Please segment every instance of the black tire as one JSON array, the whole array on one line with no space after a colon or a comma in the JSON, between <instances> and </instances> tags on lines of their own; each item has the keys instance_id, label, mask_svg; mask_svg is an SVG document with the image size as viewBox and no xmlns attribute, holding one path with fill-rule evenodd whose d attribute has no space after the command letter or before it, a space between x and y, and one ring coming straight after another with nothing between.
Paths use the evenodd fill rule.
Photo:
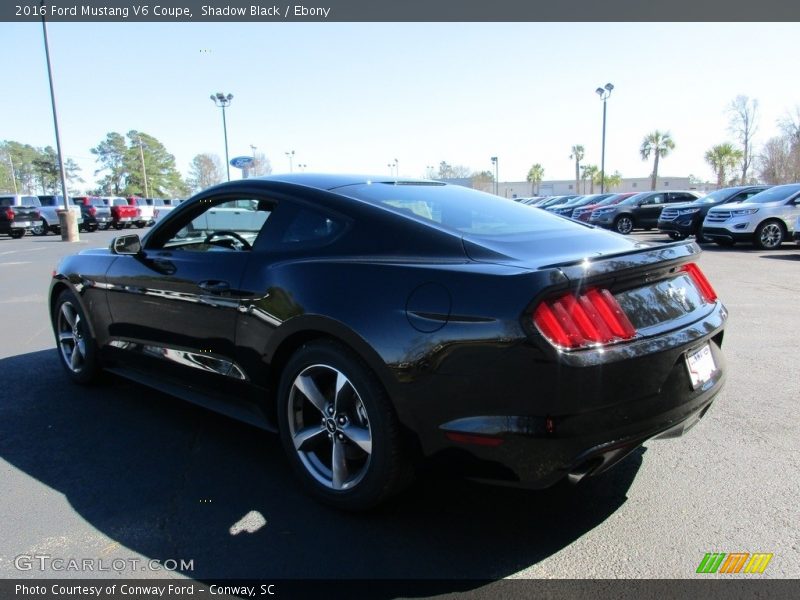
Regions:
<instances>
[{"instance_id":1,"label":"black tire","mask_svg":"<svg viewBox=\"0 0 800 600\"><path fill-rule=\"evenodd\" d=\"M352 511L369 509L401 490L412 478L411 464L403 450L399 423L386 393L377 377L362 360L346 347L334 341L317 341L305 345L296 351L283 370L277 397L277 411L281 440L292 468L308 492L320 501L338 508ZM341 465L337 470L334 463Z\"/></svg>"},{"instance_id":2,"label":"black tire","mask_svg":"<svg viewBox=\"0 0 800 600\"><path fill-rule=\"evenodd\" d=\"M621 234L626 235L630 234L634 228L634 223L633 218L629 215L619 215L614 221L613 225L615 231Z\"/></svg>"},{"instance_id":3,"label":"black tire","mask_svg":"<svg viewBox=\"0 0 800 600\"><path fill-rule=\"evenodd\" d=\"M786 237L786 229L780 221L773 220L769 220L760 224L756 229L754 233L753 242L758 249L765 250L772 250L779 249Z\"/></svg>"},{"instance_id":4,"label":"black tire","mask_svg":"<svg viewBox=\"0 0 800 600\"><path fill-rule=\"evenodd\" d=\"M676 232L668 232L668 235L672 240L679 241L686 239L687 235Z\"/></svg>"},{"instance_id":5,"label":"black tire","mask_svg":"<svg viewBox=\"0 0 800 600\"><path fill-rule=\"evenodd\" d=\"M12 239L20 239L25 236L26 231L25 229L12 229L9 234Z\"/></svg>"},{"instance_id":6,"label":"black tire","mask_svg":"<svg viewBox=\"0 0 800 600\"><path fill-rule=\"evenodd\" d=\"M701 234L703 233L699 233L695 234L695 241L698 243L707 243L711 241L707 239Z\"/></svg>"},{"instance_id":7,"label":"black tire","mask_svg":"<svg viewBox=\"0 0 800 600\"><path fill-rule=\"evenodd\" d=\"M52 321L59 361L72 381L81 384L88 384L97 380L100 370L97 354L97 344L93 337L84 312L75 295L69 290L64 290L58 297L54 309Z\"/></svg>"},{"instance_id":8,"label":"black tire","mask_svg":"<svg viewBox=\"0 0 800 600\"><path fill-rule=\"evenodd\" d=\"M139 221L135 223L136 227L141 229L142 227L143 229L146 223L142 221Z\"/></svg>"},{"instance_id":9,"label":"black tire","mask_svg":"<svg viewBox=\"0 0 800 600\"><path fill-rule=\"evenodd\" d=\"M114 228L118 230L122 230L125 226L125 224L121 222L117 222L113 224Z\"/></svg>"},{"instance_id":10,"label":"black tire","mask_svg":"<svg viewBox=\"0 0 800 600\"><path fill-rule=\"evenodd\" d=\"M46 220L42 219L42 224L31 228L31 234L38 236L46 236L49 231L49 226Z\"/></svg>"},{"instance_id":11,"label":"black tire","mask_svg":"<svg viewBox=\"0 0 800 600\"><path fill-rule=\"evenodd\" d=\"M111 226L111 224L109 223L101 223L103 224L99 224L99 229L103 231L108 230Z\"/></svg>"},{"instance_id":12,"label":"black tire","mask_svg":"<svg viewBox=\"0 0 800 600\"><path fill-rule=\"evenodd\" d=\"M86 226L86 230L90 233L96 232L98 228L98 224L94 223L95 224L90 224Z\"/></svg>"}]
</instances>

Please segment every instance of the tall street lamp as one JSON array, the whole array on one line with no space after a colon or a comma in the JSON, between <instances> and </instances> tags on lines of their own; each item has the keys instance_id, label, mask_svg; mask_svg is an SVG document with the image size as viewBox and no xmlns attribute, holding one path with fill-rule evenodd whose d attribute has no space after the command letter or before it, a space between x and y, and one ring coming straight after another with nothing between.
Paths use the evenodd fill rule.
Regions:
<instances>
[{"instance_id":1,"label":"tall street lamp","mask_svg":"<svg viewBox=\"0 0 800 600\"><path fill-rule=\"evenodd\" d=\"M495 172L495 192L494 190L495 195L499 195L499 189L498 166L498 157L496 156L491 157L491 162L493 163Z\"/></svg>"},{"instance_id":2,"label":"tall street lamp","mask_svg":"<svg viewBox=\"0 0 800 600\"><path fill-rule=\"evenodd\" d=\"M79 241L78 225L75 214L70 210L68 200L68 193L60 135L52 70L49 49L48 37L44 10L42 14L42 26L51 100L53 118L61 183L62 188L63 210L58 212L62 241L74 242ZM44 7L44 0L40 1L40 7Z\"/></svg>"},{"instance_id":3,"label":"tall street lamp","mask_svg":"<svg viewBox=\"0 0 800 600\"><path fill-rule=\"evenodd\" d=\"M233 96L231 93L226 95L221 92L217 92L216 94L212 94L210 98L218 108L219 106L222 110L223 124L225 148L225 160L226 164L227 180L230 181L230 169L228 149L226 118L225 110L231 103Z\"/></svg>"},{"instance_id":4,"label":"tall street lamp","mask_svg":"<svg viewBox=\"0 0 800 600\"><path fill-rule=\"evenodd\" d=\"M289 159L290 173L294 172L293 171L293 158L295 154L295 150L290 150L292 151L285 152L285 154L288 158Z\"/></svg>"},{"instance_id":5,"label":"tall street lamp","mask_svg":"<svg viewBox=\"0 0 800 600\"><path fill-rule=\"evenodd\" d=\"M398 166L397 159L394 159L394 161L389 163L387 163L387 168L388 166L390 173L389 171L390 176L398 177L397 176L397 168Z\"/></svg>"},{"instance_id":6,"label":"tall street lamp","mask_svg":"<svg viewBox=\"0 0 800 600\"><path fill-rule=\"evenodd\" d=\"M601 188L600 193L604 194L604 182L605 170L604 166L605 152L606 122L606 102L614 88L613 84L608 83L603 87L599 87L595 90L596 92L603 102L603 115L602 136L601 159Z\"/></svg>"}]
</instances>

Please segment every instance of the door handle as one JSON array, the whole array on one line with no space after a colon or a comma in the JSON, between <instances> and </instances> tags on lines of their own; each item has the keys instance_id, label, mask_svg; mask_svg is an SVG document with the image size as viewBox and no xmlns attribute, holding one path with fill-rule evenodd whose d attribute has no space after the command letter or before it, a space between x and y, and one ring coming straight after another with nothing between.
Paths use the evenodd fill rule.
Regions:
<instances>
[{"instance_id":1,"label":"door handle","mask_svg":"<svg viewBox=\"0 0 800 600\"><path fill-rule=\"evenodd\" d=\"M199 283L198 286L204 291L217 294L226 292L230 290L230 285L227 281L211 280L206 280Z\"/></svg>"}]
</instances>

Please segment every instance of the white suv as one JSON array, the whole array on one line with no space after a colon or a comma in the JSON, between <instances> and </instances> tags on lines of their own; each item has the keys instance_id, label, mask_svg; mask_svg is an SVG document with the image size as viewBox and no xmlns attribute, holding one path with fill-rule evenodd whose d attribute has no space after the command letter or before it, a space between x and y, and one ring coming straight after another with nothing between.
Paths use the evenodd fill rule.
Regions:
<instances>
[{"instance_id":1,"label":"white suv","mask_svg":"<svg viewBox=\"0 0 800 600\"><path fill-rule=\"evenodd\" d=\"M737 242L751 242L760 249L772 249L779 248L784 240L791 239L796 220L800 214L800 183L776 186L752 196L745 202L736 205L713 208L708 212L702 226L702 236L721 245L731 246Z\"/></svg>"}]
</instances>

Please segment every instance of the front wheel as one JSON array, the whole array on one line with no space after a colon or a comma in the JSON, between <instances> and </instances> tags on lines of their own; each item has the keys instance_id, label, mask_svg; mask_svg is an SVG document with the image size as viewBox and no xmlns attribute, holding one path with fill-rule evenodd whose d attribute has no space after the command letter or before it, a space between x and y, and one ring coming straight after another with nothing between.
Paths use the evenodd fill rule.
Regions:
<instances>
[{"instance_id":1,"label":"front wheel","mask_svg":"<svg viewBox=\"0 0 800 600\"><path fill-rule=\"evenodd\" d=\"M121 222L115 222L113 225L115 229L120 230L122 230L125 226L125 224Z\"/></svg>"},{"instance_id":2,"label":"front wheel","mask_svg":"<svg viewBox=\"0 0 800 600\"><path fill-rule=\"evenodd\" d=\"M410 480L411 470L402 448L399 423L386 393L375 375L362 360L345 347L333 341L319 341L302 346L288 362L281 378L278 396L278 417L282 443L295 473L309 492L323 502L345 510L363 510L375 506L399 490Z\"/></svg>"},{"instance_id":3,"label":"front wheel","mask_svg":"<svg viewBox=\"0 0 800 600\"><path fill-rule=\"evenodd\" d=\"M85 315L75 295L70 290L64 290L59 296L54 309L53 324L60 361L67 373L74 382L84 384L90 383L96 379L100 369L97 357L97 348Z\"/></svg>"},{"instance_id":4,"label":"front wheel","mask_svg":"<svg viewBox=\"0 0 800 600\"><path fill-rule=\"evenodd\" d=\"M779 248L784 240L785 234L784 229L780 223L776 221L768 221L759 225L756 229L754 236L754 245L758 248L764 250L771 250Z\"/></svg>"},{"instance_id":5,"label":"front wheel","mask_svg":"<svg viewBox=\"0 0 800 600\"><path fill-rule=\"evenodd\" d=\"M668 235L672 240L679 241L686 239L687 235L676 232L668 232Z\"/></svg>"},{"instance_id":6,"label":"front wheel","mask_svg":"<svg viewBox=\"0 0 800 600\"><path fill-rule=\"evenodd\" d=\"M630 234L634 227L633 220L630 216L624 215L618 217L614 222L614 227L617 232L621 234L626 235Z\"/></svg>"},{"instance_id":7,"label":"front wheel","mask_svg":"<svg viewBox=\"0 0 800 600\"><path fill-rule=\"evenodd\" d=\"M25 234L26 233L25 229L12 229L9 234L12 239L21 239Z\"/></svg>"}]
</instances>

